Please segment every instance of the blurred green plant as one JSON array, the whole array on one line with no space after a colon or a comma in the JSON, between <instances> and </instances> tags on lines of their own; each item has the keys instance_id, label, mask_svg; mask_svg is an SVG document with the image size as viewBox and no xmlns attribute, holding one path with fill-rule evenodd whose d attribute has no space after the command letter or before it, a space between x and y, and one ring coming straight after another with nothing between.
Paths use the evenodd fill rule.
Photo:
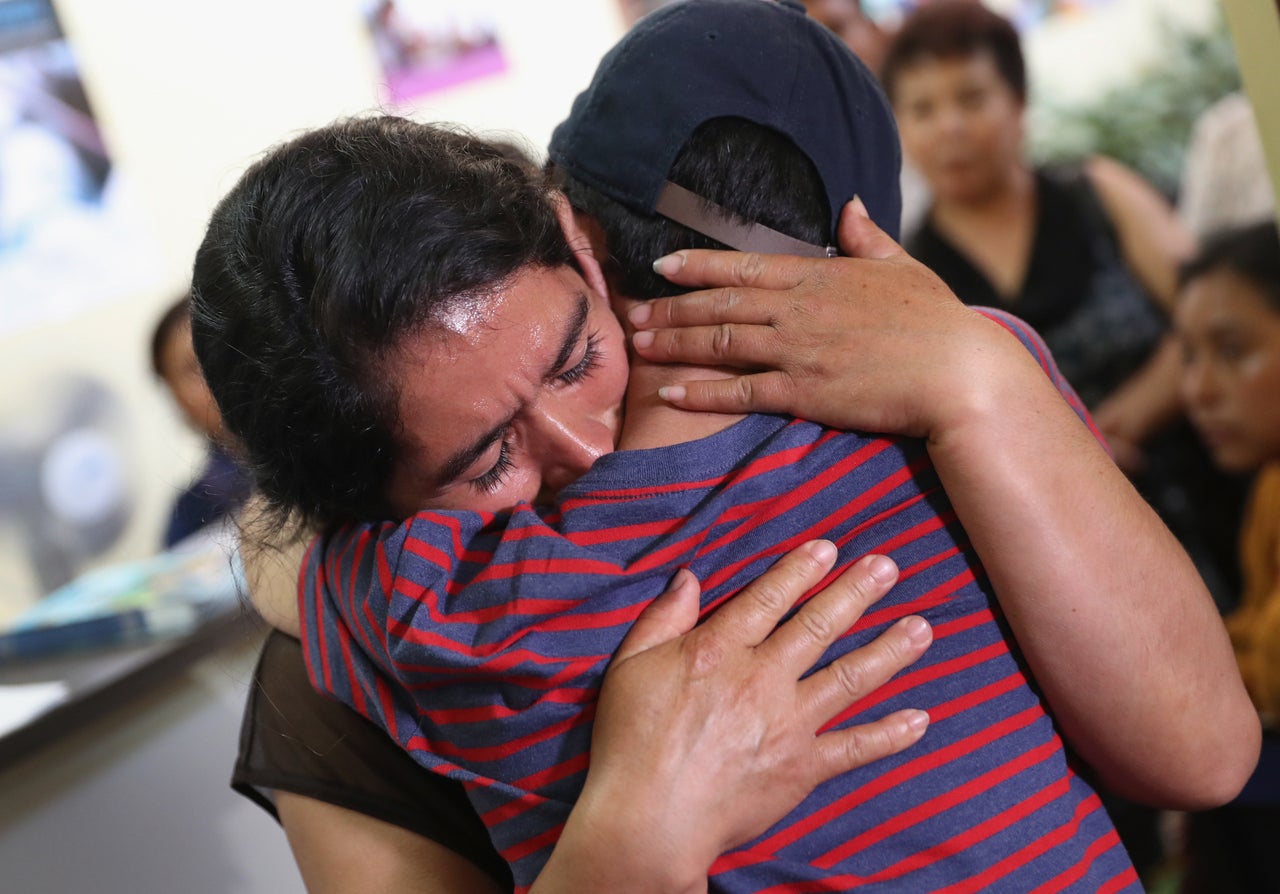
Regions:
<instances>
[{"instance_id":1,"label":"blurred green plant","mask_svg":"<svg viewBox=\"0 0 1280 894\"><path fill-rule=\"evenodd\" d=\"M1138 73L1133 79L1109 90L1090 103L1069 105L1051 96L1033 96L1031 103L1029 153L1039 163L1070 162L1091 154L1106 154L1134 168L1171 199L1176 196L1189 137L1197 116L1216 100L1241 86L1235 51L1224 17L1219 11L1213 26L1203 31L1187 30L1165 19L1159 23L1161 46L1165 48L1158 61Z\"/></svg>"}]
</instances>

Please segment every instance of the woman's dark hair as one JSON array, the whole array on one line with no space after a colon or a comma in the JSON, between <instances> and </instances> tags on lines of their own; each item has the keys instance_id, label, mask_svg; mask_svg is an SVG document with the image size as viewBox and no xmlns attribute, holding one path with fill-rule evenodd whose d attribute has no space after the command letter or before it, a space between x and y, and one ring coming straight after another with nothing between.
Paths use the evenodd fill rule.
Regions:
<instances>
[{"instance_id":1,"label":"woman's dark hair","mask_svg":"<svg viewBox=\"0 0 1280 894\"><path fill-rule=\"evenodd\" d=\"M1264 295L1273 310L1280 313L1280 232L1275 221L1267 221L1221 231L1207 238L1199 254L1179 270L1179 282L1181 287L1202 276L1220 270L1227 270L1253 283Z\"/></svg>"},{"instance_id":2,"label":"woman's dark hair","mask_svg":"<svg viewBox=\"0 0 1280 894\"><path fill-rule=\"evenodd\" d=\"M918 9L907 17L891 42L880 71L881 84L892 102L895 98L896 81L903 70L925 59L969 58L984 52L990 53L1000 76L1020 100L1025 101L1027 94L1025 63L1018 33L1011 22L975 0L940 0Z\"/></svg>"},{"instance_id":3,"label":"woman's dark hair","mask_svg":"<svg viewBox=\"0 0 1280 894\"><path fill-rule=\"evenodd\" d=\"M240 441L260 491L275 505L317 525L387 517L387 488L396 458L399 426L397 386L383 375L383 360L452 300L498 284L526 265L553 267L573 262L547 188L516 153L462 132L388 116L349 119L307 133L275 149L251 167L216 208L195 260L192 295L193 333L198 359L228 427Z\"/></svg>"},{"instance_id":4,"label":"woman's dark hair","mask_svg":"<svg viewBox=\"0 0 1280 894\"><path fill-rule=\"evenodd\" d=\"M158 379L165 379L165 372L163 368L164 352L171 336L178 328L189 323L191 318L191 306L189 294L185 294L166 310L157 322L153 330L151 340L151 367Z\"/></svg>"},{"instance_id":5,"label":"woman's dark hair","mask_svg":"<svg viewBox=\"0 0 1280 894\"><path fill-rule=\"evenodd\" d=\"M747 222L760 223L807 242L821 244L827 242L830 216L824 184L811 160L789 139L768 128L743 119L726 117L708 120L693 132L673 164L669 180L733 212ZM652 261L675 250L696 248L723 249L728 246L659 215L641 215L569 176L563 169L552 167L549 172L553 183L564 192L572 207L591 216L601 226L609 251L602 265L613 289L628 298L645 299L667 296L686 291L653 272Z\"/></svg>"}]
</instances>

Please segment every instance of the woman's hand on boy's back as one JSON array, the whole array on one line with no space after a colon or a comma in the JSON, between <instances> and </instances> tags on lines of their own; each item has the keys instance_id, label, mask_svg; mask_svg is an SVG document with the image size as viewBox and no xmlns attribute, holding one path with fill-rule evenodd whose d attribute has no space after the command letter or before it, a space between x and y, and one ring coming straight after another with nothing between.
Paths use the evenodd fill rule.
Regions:
<instances>
[{"instance_id":1,"label":"woman's hand on boy's back","mask_svg":"<svg viewBox=\"0 0 1280 894\"><path fill-rule=\"evenodd\" d=\"M660 392L671 404L693 411L786 413L840 428L923 437L947 495L980 557L1011 629L1066 738L1112 791L1148 804L1196 810L1226 802L1239 791L1257 759L1260 732L1217 609L1185 552L1132 486L1028 350L997 323L963 306L932 273L908 256L854 204L842 216L841 247L851 258L819 259L702 251L679 251L654 266L675 283L704 291L651 301L630 313L637 353L646 360L718 365L745 371L718 381L693 382Z\"/></svg>"},{"instance_id":2,"label":"woman's hand on boy's back","mask_svg":"<svg viewBox=\"0 0 1280 894\"><path fill-rule=\"evenodd\" d=\"M709 866L720 854L766 831L826 779L910 747L923 735L929 718L923 711L903 710L866 725L822 732L825 723L921 656L931 641L930 627L918 616L901 619L873 642L810 674L815 661L897 580L897 567L885 557L865 557L805 603L783 624L780 619L832 568L837 552L831 543L817 540L791 552L697 626L699 583L685 571L642 615L614 657L604 682L594 727L591 764L584 790L534 891L704 891Z\"/></svg>"}]
</instances>

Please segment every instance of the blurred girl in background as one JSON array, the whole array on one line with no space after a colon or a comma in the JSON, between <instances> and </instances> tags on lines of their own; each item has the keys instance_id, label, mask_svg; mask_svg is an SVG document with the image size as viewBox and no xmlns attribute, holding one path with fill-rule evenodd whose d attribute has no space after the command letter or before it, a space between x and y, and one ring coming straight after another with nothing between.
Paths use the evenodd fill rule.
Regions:
<instances>
[{"instance_id":1,"label":"blurred girl in background","mask_svg":"<svg viewBox=\"0 0 1280 894\"><path fill-rule=\"evenodd\" d=\"M1181 398L1219 468L1234 472L1257 472L1239 544L1244 581L1243 596L1226 621L1247 688L1263 719L1264 739L1261 763L1239 798L1223 807L1189 816L1183 894L1280 891L1280 871L1275 844L1280 840L1280 639L1280 236L1273 221L1220 234L1208 241L1202 253L1184 269L1174 320L1182 353Z\"/></svg>"}]
</instances>

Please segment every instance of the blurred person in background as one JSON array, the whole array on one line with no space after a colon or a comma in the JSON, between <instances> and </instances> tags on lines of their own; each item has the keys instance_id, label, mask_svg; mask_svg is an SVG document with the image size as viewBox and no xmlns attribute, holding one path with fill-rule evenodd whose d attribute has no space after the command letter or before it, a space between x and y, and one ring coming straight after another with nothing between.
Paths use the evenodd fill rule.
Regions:
<instances>
[{"instance_id":1,"label":"blurred person in background","mask_svg":"<svg viewBox=\"0 0 1280 894\"><path fill-rule=\"evenodd\" d=\"M251 490L251 479L238 466L227 448L228 436L216 404L205 383L193 348L189 294L185 294L162 315L153 332L151 343L151 362L154 373L167 388L188 426L206 440L206 457L203 469L178 497L173 506L164 533L163 544L167 548L239 509L247 499Z\"/></svg>"},{"instance_id":2,"label":"blurred person in background","mask_svg":"<svg viewBox=\"0 0 1280 894\"><path fill-rule=\"evenodd\" d=\"M1183 415L1177 396L1178 348L1168 332L1179 263L1194 251L1194 240L1164 198L1135 172L1112 159L1094 156L1072 166L1038 170L1025 155L1026 70L1018 33L1011 22L977 2L952 1L924 6L906 18L886 51L880 77L895 109L905 153L927 182L933 200L919 228L904 239L908 251L935 271L966 304L1002 307L1019 315L1042 334L1062 372L1088 406L1116 461L1182 542L1222 608L1228 608L1240 585L1234 552L1246 483L1216 471ZM1108 806L1144 880L1151 878L1164 858L1155 810L1110 797Z\"/></svg>"},{"instance_id":3,"label":"blurred person in background","mask_svg":"<svg viewBox=\"0 0 1280 894\"><path fill-rule=\"evenodd\" d=\"M804 6L810 16L831 30L878 76L893 35L892 30L883 26L865 12L860 0L804 0ZM903 158L900 176L902 197L901 232L911 232L918 228L928 208L930 201L928 188L920 174L909 159Z\"/></svg>"},{"instance_id":4,"label":"blurred person in background","mask_svg":"<svg viewBox=\"0 0 1280 894\"><path fill-rule=\"evenodd\" d=\"M1260 765L1239 797L1224 807L1188 815L1182 892L1192 894L1280 891L1280 869L1274 844L1280 840L1280 637L1280 399L1280 238L1273 220L1222 232L1208 241L1202 253L1185 268L1174 320L1183 360L1180 392L1190 418L1208 445L1218 466L1231 472L1257 472L1239 542L1244 584L1239 605L1225 619L1247 688L1263 719L1264 739Z\"/></svg>"},{"instance_id":5,"label":"blurred person in background","mask_svg":"<svg viewBox=\"0 0 1280 894\"><path fill-rule=\"evenodd\" d=\"M804 4L809 15L830 29L875 73L880 71L891 35L864 11L860 0L804 0Z\"/></svg>"},{"instance_id":6,"label":"blurred person in background","mask_svg":"<svg viewBox=\"0 0 1280 894\"><path fill-rule=\"evenodd\" d=\"M921 226L904 240L909 251L939 274L966 304L1002 307L1020 315L1044 336L1063 373L1089 407L1116 460L1187 548L1216 598L1225 606L1238 588L1233 546L1245 487L1242 481L1215 473L1183 415L1177 397L1178 354L1167 332L1180 262L1192 254L1195 242L1164 198L1136 173L1112 159L1094 156L1067 168L1035 169L1024 155L1026 75L1019 37L1012 23L978 3L955 1L924 6L905 20L887 51L881 77L897 114L905 154L922 171L933 200Z\"/></svg>"}]
</instances>

